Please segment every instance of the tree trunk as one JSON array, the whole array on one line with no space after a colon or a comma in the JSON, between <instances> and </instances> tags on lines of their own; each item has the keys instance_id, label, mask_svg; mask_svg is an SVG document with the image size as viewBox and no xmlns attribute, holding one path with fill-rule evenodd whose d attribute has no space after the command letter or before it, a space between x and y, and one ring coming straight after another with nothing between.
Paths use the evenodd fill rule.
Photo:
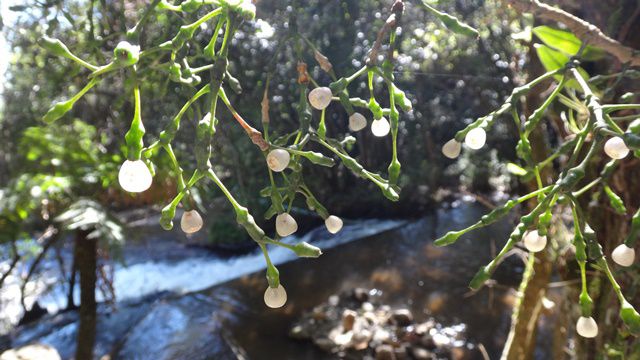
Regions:
<instances>
[{"instance_id":1,"label":"tree trunk","mask_svg":"<svg viewBox=\"0 0 640 360\"><path fill-rule=\"evenodd\" d=\"M74 246L74 250L72 262L70 270L68 284L69 286L67 294L67 303L66 310L69 310L77 308L74 298L74 293L76 281L77 272L78 246Z\"/></svg>"},{"instance_id":2,"label":"tree trunk","mask_svg":"<svg viewBox=\"0 0 640 360\"><path fill-rule=\"evenodd\" d=\"M87 238L88 232L80 230L76 234L75 244L77 256L77 267L80 277L80 284L81 300L79 314L79 321L75 359L78 360L88 360L93 359L93 352L96 334L97 308L95 293L97 277L96 273L97 259L97 240Z\"/></svg>"},{"instance_id":3,"label":"tree trunk","mask_svg":"<svg viewBox=\"0 0 640 360\"><path fill-rule=\"evenodd\" d=\"M502 355L501 360L516 360L533 359L537 335L537 324L542 308L542 300L546 295L548 284L551 278L553 268L551 260L548 248L535 254L529 254L529 259L519 288L517 300L513 310L510 331ZM543 130L539 127L531 133L530 138L532 149L532 157L535 162L541 161L548 156L548 149L544 139L545 135ZM546 82L540 85L526 97L526 104L521 115L528 116L541 104L540 94L550 82ZM529 52L530 62L528 72L530 80L545 72L537 57L535 50L531 45ZM543 185L549 185L552 181L551 172L547 168L542 170L541 175ZM533 181L525 185L528 192L537 189L537 184ZM533 209L531 201L529 210Z\"/></svg>"},{"instance_id":4,"label":"tree trunk","mask_svg":"<svg viewBox=\"0 0 640 360\"><path fill-rule=\"evenodd\" d=\"M542 300L546 295L547 286L549 282L552 270L551 263L548 258L549 256L546 251L541 251L532 256L530 255L518 293L518 300L513 310L511 327L509 335L503 351L501 359L505 360L526 359L532 359L536 344L537 330L537 324L542 308Z\"/></svg>"}]
</instances>

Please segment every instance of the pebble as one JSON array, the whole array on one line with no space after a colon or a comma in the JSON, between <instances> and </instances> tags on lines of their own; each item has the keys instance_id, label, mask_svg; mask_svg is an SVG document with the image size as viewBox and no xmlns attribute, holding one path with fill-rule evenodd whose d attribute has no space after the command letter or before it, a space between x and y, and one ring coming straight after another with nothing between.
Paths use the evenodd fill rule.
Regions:
<instances>
[{"instance_id":1,"label":"pebble","mask_svg":"<svg viewBox=\"0 0 640 360\"><path fill-rule=\"evenodd\" d=\"M413 315L410 310L406 309L399 309L392 312L391 318L397 326L406 326L410 325L413 321Z\"/></svg>"},{"instance_id":2,"label":"pebble","mask_svg":"<svg viewBox=\"0 0 640 360\"><path fill-rule=\"evenodd\" d=\"M375 360L396 360L396 359L393 347L389 345L384 344L384 345L377 346L375 350L376 356Z\"/></svg>"}]
</instances>

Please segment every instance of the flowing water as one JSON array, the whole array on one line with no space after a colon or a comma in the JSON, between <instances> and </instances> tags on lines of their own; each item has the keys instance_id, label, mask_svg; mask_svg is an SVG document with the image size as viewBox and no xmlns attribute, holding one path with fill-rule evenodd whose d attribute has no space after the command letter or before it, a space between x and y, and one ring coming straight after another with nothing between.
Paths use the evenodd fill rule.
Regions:
<instances>
[{"instance_id":1,"label":"flowing water","mask_svg":"<svg viewBox=\"0 0 640 360\"><path fill-rule=\"evenodd\" d=\"M272 258L280 270L282 283L287 289L289 300L284 309L268 310L261 299L265 288L263 260L258 252L230 258L222 258L212 255L162 261L140 261L127 267L116 267L114 284L120 301L115 312L107 306L101 306L97 348L98 356L109 353L116 359L231 359L242 353L250 359L333 359L309 343L290 339L287 334L290 326L301 313L326 300L329 296L358 287L377 289L382 301L394 306L410 308L418 321L431 316L444 325L457 325L471 342L482 345L493 359L498 356L508 331L512 294L503 287L486 288L476 293L470 293L467 284L479 267L490 260L493 247L500 247L508 235L511 224L503 223L474 232L448 248L433 247L432 240L447 231L469 225L487 210L473 203L461 203L454 207L413 222L382 220L353 221L338 236L331 236L323 229L316 229L294 241L305 240L323 248L324 254L319 259L297 259L285 249L273 249ZM12 346L37 340L55 346L64 358L72 356L76 327L74 313L66 313L23 328L12 334ZM523 267L516 261L508 261L500 266L496 278L500 284L515 286ZM60 305L59 297L50 294L45 304L50 309ZM142 295L151 295L143 300L138 299ZM158 297L157 291L167 291Z\"/></svg>"}]
</instances>

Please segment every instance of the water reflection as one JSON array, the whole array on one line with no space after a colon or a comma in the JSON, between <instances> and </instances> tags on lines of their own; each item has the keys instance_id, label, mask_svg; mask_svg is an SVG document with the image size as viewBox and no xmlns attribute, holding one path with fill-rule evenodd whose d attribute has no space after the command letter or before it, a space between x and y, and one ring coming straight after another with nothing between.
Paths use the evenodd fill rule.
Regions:
<instances>
[{"instance_id":1,"label":"water reflection","mask_svg":"<svg viewBox=\"0 0 640 360\"><path fill-rule=\"evenodd\" d=\"M501 223L473 233L472 237L464 237L455 245L445 248L434 247L432 242L439 234L470 224L486 210L474 204L464 204L459 207L440 211L436 214L397 228L386 223L390 230L355 241L350 241L364 230L346 227L337 237L331 237L319 230L306 235L304 239L325 248L321 258L290 261L289 255L277 255L282 280L290 299L284 308L274 310L266 308L262 298L266 283L263 270L255 268L254 262L262 264L261 259L235 258L227 259L213 258L196 260L209 263L193 267L180 262L161 264L167 269L146 276L166 277L166 282L176 285L170 291L144 300L130 300L120 303L115 312L105 306L101 306L96 353L99 357L109 353L112 359L232 359L242 355L249 359L330 359L335 357L320 350L308 342L294 340L288 337L289 328L303 312L327 300L331 295L352 290L358 287L379 289L380 301L394 307L410 309L417 323L432 317L445 326L464 324L467 338L473 343L483 344L492 359L498 357L508 331L512 293L504 288L486 289L472 295L466 286L477 269L491 259L491 242L500 247L510 231L510 223ZM22 329L14 339L12 347L37 340L56 347L64 358L72 357L76 330L74 313L67 313ZM496 276L502 284L516 285L522 268L516 261L507 261L499 267ZM201 290L204 284L236 278L204 290L183 294L174 290ZM367 222L364 232L375 233L384 222Z\"/></svg>"}]
</instances>

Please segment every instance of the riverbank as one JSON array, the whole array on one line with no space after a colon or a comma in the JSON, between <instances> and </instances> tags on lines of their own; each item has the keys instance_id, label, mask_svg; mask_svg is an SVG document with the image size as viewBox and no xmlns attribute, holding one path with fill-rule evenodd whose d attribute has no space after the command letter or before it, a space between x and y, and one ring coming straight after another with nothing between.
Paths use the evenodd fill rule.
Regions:
<instances>
[{"instance_id":1,"label":"riverbank","mask_svg":"<svg viewBox=\"0 0 640 360\"><path fill-rule=\"evenodd\" d=\"M284 308L276 310L266 309L261 297L266 285L262 259L256 254L227 258L212 257L188 258L183 261L133 264L128 267L129 274L116 272L115 283L119 301L114 308L101 304L96 357L108 354L114 359L159 359L234 358L238 350L250 359L296 358L325 359L333 358L309 342L292 340L288 336L290 328L305 312L326 301L332 296L360 287L377 290L381 302L391 307L408 309L418 323L433 319L446 326L464 324L468 342L482 345L492 358L498 354L508 330L511 294L507 288L486 288L474 295L468 291L467 284L476 269L490 258L491 241L500 245L508 232L509 224L498 224L481 231L449 248L433 247L432 240L448 229L461 227L475 220L485 209L477 204L461 203L454 207L411 223L371 220L350 223L336 236L330 236L321 228L311 231L300 240L308 241L323 248L324 254L319 259L296 259L287 252L274 251L271 258L278 262L282 281L289 295L289 301ZM14 347L35 341L54 346L64 359L72 357L75 337L75 312L68 312L47 318L12 332L4 346ZM517 285L520 270L519 263L507 261L498 271L497 277L502 284ZM147 294L144 298L126 298L127 292L140 295Z\"/></svg>"}]
</instances>

